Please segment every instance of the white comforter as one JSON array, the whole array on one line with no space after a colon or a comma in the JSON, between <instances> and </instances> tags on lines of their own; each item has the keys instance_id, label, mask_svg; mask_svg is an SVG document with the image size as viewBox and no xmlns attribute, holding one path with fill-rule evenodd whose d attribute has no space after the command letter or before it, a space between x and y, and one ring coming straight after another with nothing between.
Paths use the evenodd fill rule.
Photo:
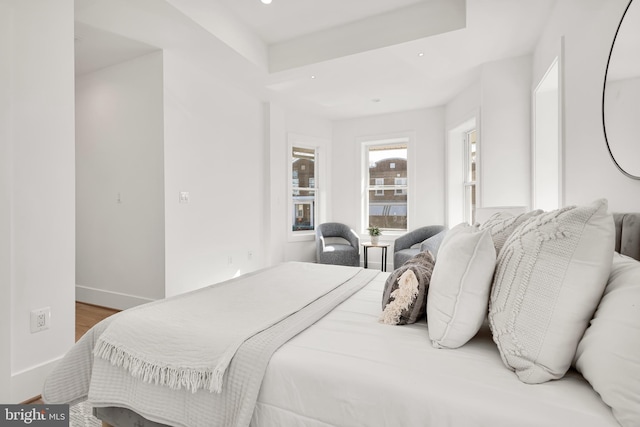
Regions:
<instances>
[{"instance_id":1,"label":"white comforter","mask_svg":"<svg viewBox=\"0 0 640 427\"><path fill-rule=\"evenodd\" d=\"M469 343L456 350L436 349L431 346L424 320L414 325L394 326L377 323L381 310L381 295L386 275L382 274L372 282L311 327L291 340L273 355L265 376L252 422L253 427L279 426L322 427L332 426L403 427L481 427L570 427L619 427L610 409L577 372L572 371L563 379L538 385L523 384L502 362L489 330L485 329Z\"/></svg>"},{"instance_id":2,"label":"white comforter","mask_svg":"<svg viewBox=\"0 0 640 427\"><path fill-rule=\"evenodd\" d=\"M291 338L321 318L375 277L376 272L359 268L301 263L287 263L204 289L123 312L96 326L70 351L47 379L42 396L47 403L71 403L88 395L94 406L121 406L128 407L157 422L190 427L247 426L251 419L264 373L273 352ZM207 387L202 378L212 378L221 365L219 387Z\"/></svg>"},{"instance_id":3,"label":"white comforter","mask_svg":"<svg viewBox=\"0 0 640 427\"><path fill-rule=\"evenodd\" d=\"M484 330L469 343L456 350L435 349L431 345L424 320L415 325L391 326L378 323L381 307L381 294L387 275L381 273L370 283L319 321L289 341L274 353L266 370L251 423L252 427L293 426L307 427L350 426L384 427L481 427L533 427L544 426L619 427L610 410L582 377L572 370L564 379L537 385L522 384L503 364L488 330ZM201 390L196 393L167 389L136 381L122 370L117 370L104 360L97 360L89 400L99 406L128 406L126 402L135 401L133 409L154 420L178 418L190 424L206 416L212 410L207 397L210 393Z\"/></svg>"},{"instance_id":4,"label":"white comforter","mask_svg":"<svg viewBox=\"0 0 640 427\"><path fill-rule=\"evenodd\" d=\"M271 338L284 334L285 341L320 318L373 277L370 271L350 267L291 262L282 264L198 290L134 308L113 320L97 341L94 353L143 381L176 389L185 388L193 392L202 389L218 393L222 392L225 374L230 363L240 348L256 335L276 333ZM289 316L299 316L303 311L312 314L313 320L304 321L305 317L282 328ZM249 355L260 364L261 349L257 348ZM331 299L330 305L321 305L322 299ZM264 356L267 362L272 352L267 352Z\"/></svg>"}]
</instances>

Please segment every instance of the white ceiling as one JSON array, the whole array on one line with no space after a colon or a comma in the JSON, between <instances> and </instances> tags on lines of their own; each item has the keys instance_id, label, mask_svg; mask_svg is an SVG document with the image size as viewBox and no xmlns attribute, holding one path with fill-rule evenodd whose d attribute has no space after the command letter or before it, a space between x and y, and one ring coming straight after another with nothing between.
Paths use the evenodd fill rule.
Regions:
<instances>
[{"instance_id":1,"label":"white ceiling","mask_svg":"<svg viewBox=\"0 0 640 427\"><path fill-rule=\"evenodd\" d=\"M268 6L257 0L218 0L223 4L239 19L243 22L267 44L272 44L287 41L311 33L328 29L377 15L391 12L398 9L425 2L421 0L275 0Z\"/></svg>"},{"instance_id":2,"label":"white ceiling","mask_svg":"<svg viewBox=\"0 0 640 427\"><path fill-rule=\"evenodd\" d=\"M138 49L144 53L151 49L181 46L190 49L201 49L204 55L210 55L211 72L224 77L225 73L243 81L245 90L250 90L267 100L274 100L292 108L332 119L341 119L443 105L478 77L479 64L531 53L557 0L466 0L466 14L463 0L274 0L270 6L256 0L76 0L76 58L78 73L103 67L109 58L115 63L125 60ZM270 60L275 48L282 48L291 58L306 57L304 63L270 73ZM313 58L315 49L310 46L340 36L340 40L327 48L328 59ZM225 71L216 66L223 57L229 69ZM96 52L92 50L92 31L96 32ZM372 47L361 42L376 40L377 45ZM107 43L109 33L114 33L112 44ZM462 26L460 22L459 5L462 5ZM428 10L433 12L429 15L417 15ZM420 19L410 19L409 11ZM398 25L399 18L407 25Z\"/></svg>"}]
</instances>

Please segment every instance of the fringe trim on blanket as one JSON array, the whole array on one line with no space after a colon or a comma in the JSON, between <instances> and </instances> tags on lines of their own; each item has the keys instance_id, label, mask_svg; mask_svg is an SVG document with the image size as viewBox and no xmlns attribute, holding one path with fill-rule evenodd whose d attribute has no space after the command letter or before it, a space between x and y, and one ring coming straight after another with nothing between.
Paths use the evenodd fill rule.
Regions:
<instances>
[{"instance_id":1,"label":"fringe trim on blanket","mask_svg":"<svg viewBox=\"0 0 640 427\"><path fill-rule=\"evenodd\" d=\"M94 351L94 355L128 371L132 376L147 383L166 386L178 390L185 388L193 393L201 389L221 394L224 374L231 358L224 357L213 370L205 368L201 369L168 366L148 361L133 355L125 350L103 340L98 340Z\"/></svg>"}]
</instances>

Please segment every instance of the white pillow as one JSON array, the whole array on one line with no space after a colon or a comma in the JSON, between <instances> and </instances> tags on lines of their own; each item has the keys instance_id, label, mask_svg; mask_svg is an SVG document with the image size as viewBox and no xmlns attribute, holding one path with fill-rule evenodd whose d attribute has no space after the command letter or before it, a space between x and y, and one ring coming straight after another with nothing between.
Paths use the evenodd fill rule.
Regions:
<instances>
[{"instance_id":1,"label":"white pillow","mask_svg":"<svg viewBox=\"0 0 640 427\"><path fill-rule=\"evenodd\" d=\"M600 200L588 207L569 207L539 215L520 225L507 240L498 258L490 302L489 321L495 341L505 364L516 372L520 380L526 383L540 383L562 377L570 367L578 344L600 300L610 272L614 245L615 231L612 215L607 213L607 200Z\"/></svg>"},{"instance_id":2,"label":"white pillow","mask_svg":"<svg viewBox=\"0 0 640 427\"><path fill-rule=\"evenodd\" d=\"M604 295L590 324L578 346L575 362L576 367L600 395L605 403L611 407L614 415L620 424L625 427L640 426L640 262L622 255L615 253L610 277Z\"/></svg>"},{"instance_id":3,"label":"white pillow","mask_svg":"<svg viewBox=\"0 0 640 427\"><path fill-rule=\"evenodd\" d=\"M446 235L439 249L438 256L433 272L427 298L427 319L429 335L434 347L455 348L462 346L478 332L487 315L490 288L495 265L496 255L491 235L488 231L478 231L477 227L473 227L466 224L461 224L451 229Z\"/></svg>"},{"instance_id":4,"label":"white pillow","mask_svg":"<svg viewBox=\"0 0 640 427\"><path fill-rule=\"evenodd\" d=\"M492 215L484 222L480 226L480 230L490 229L495 249L498 255L507 239L518 226L533 217L539 215L544 212L541 210L535 210L529 212L520 214L515 216L507 212L498 212Z\"/></svg>"}]
</instances>

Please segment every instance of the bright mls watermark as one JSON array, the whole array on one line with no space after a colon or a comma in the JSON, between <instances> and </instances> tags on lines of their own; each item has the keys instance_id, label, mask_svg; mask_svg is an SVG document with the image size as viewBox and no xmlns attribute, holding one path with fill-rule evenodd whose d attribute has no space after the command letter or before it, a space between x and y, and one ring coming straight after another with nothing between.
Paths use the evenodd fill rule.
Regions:
<instances>
[{"instance_id":1,"label":"bright mls watermark","mask_svg":"<svg viewBox=\"0 0 640 427\"><path fill-rule=\"evenodd\" d=\"M69 405L48 405L20 404L4 405L0 404L0 427L30 426L45 427L69 427Z\"/></svg>"}]
</instances>

